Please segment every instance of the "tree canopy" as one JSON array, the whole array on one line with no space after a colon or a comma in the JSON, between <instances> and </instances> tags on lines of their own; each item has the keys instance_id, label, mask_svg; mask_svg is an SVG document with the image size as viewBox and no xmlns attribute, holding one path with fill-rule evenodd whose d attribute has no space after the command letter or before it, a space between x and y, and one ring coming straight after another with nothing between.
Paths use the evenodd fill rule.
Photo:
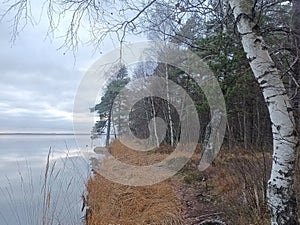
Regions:
<instances>
[{"instance_id":1,"label":"tree canopy","mask_svg":"<svg viewBox=\"0 0 300 225\"><path fill-rule=\"evenodd\" d=\"M106 131L106 144L108 145L110 137L111 129L112 114L113 110L112 108L115 101L118 95L123 88L129 83L130 79L128 76L128 72L126 66L122 65L118 72L111 77L110 80L109 84L107 86L103 96L101 97L101 101L91 109L91 112L97 111L99 115L100 120L96 122L96 123L92 130L92 135L95 136L102 134Z\"/></svg>"}]
</instances>

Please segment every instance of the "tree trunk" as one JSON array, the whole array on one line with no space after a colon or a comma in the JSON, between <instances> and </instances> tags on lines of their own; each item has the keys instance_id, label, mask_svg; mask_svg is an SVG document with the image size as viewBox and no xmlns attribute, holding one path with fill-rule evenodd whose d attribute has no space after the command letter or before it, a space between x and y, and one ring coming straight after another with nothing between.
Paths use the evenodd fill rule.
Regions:
<instances>
[{"instance_id":1,"label":"tree trunk","mask_svg":"<svg viewBox=\"0 0 300 225\"><path fill-rule=\"evenodd\" d=\"M220 125L224 118L222 113L220 110L216 109L212 114L213 115L209 123L206 128L205 132L205 136L203 146L203 150L200 162L198 168L200 171L204 171L209 165L211 165L217 153L215 150L216 149L216 144L220 142L218 139L218 134Z\"/></svg>"},{"instance_id":2,"label":"tree trunk","mask_svg":"<svg viewBox=\"0 0 300 225\"><path fill-rule=\"evenodd\" d=\"M244 149L247 149L248 145L248 141L247 134L248 130L247 129L247 110L246 99L244 95L243 97L243 139Z\"/></svg>"},{"instance_id":3,"label":"tree trunk","mask_svg":"<svg viewBox=\"0 0 300 225\"><path fill-rule=\"evenodd\" d=\"M156 147L159 147L160 145L160 143L157 132L156 119L156 110L155 108L153 96L151 96L151 103L153 114L154 130L155 139Z\"/></svg>"},{"instance_id":4,"label":"tree trunk","mask_svg":"<svg viewBox=\"0 0 300 225\"><path fill-rule=\"evenodd\" d=\"M256 99L256 115L257 129L256 134L257 132L256 141L256 148L259 148L260 145L262 147L260 135L261 131L260 126L261 128L260 122L261 120L260 115L259 104L259 100L257 96Z\"/></svg>"},{"instance_id":5,"label":"tree trunk","mask_svg":"<svg viewBox=\"0 0 300 225\"><path fill-rule=\"evenodd\" d=\"M271 175L268 185L268 204L270 211L272 225L299 225L297 217L297 205L295 195L294 186L296 151L298 144L295 122L291 105L284 86L281 80L279 72L271 58L263 39L257 32L256 26L253 21L253 1L247 0L229 0L229 4L233 11L239 34L241 35L243 48L249 60L252 71L263 93L264 99L267 105L272 124L273 140L273 159Z\"/></svg>"},{"instance_id":6,"label":"tree trunk","mask_svg":"<svg viewBox=\"0 0 300 225\"><path fill-rule=\"evenodd\" d=\"M110 133L111 125L112 109L113 104L111 104L108 115L107 129L106 140L106 147L108 147L110 139Z\"/></svg>"},{"instance_id":7,"label":"tree trunk","mask_svg":"<svg viewBox=\"0 0 300 225\"><path fill-rule=\"evenodd\" d=\"M168 70L168 66L169 65L165 64L165 77L166 85L167 101L167 111L170 129L170 145L173 146L174 146L174 139L173 124L171 112L170 103L169 86L169 80L168 82L169 77Z\"/></svg>"}]
</instances>

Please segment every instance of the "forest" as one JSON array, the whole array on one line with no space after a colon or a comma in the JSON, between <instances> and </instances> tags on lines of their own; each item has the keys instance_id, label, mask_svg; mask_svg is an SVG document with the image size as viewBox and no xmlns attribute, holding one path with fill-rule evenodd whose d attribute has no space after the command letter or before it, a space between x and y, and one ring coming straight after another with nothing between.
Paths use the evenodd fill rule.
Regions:
<instances>
[{"instance_id":1,"label":"forest","mask_svg":"<svg viewBox=\"0 0 300 225\"><path fill-rule=\"evenodd\" d=\"M55 32L55 25L66 12L71 12L70 25L66 31L63 47L73 52L78 47L79 33L82 23L87 21L90 41L97 51L101 51L99 43L112 35L122 47L131 42L131 38L143 36L149 40L175 44L184 51L190 51L204 62L214 74L224 98L226 109L221 116L211 108L207 94L198 84L195 77L178 67L161 62L142 61L133 66L125 64L120 55L118 70L110 74L99 103L89 109L99 117L92 130L92 139L104 135L106 146L114 157L139 166L165 158L184 138L182 117L193 116L189 108L195 107L199 124L189 123L188 127L197 133L196 152L174 178L149 187L128 187L102 180L101 176L88 180L90 207L86 214L86 224L254 224L293 225L299 224L297 202L300 198L300 184L299 180L300 84L300 0L230 0L134 1L126 0L114 1L70 0L60 1L49 1L48 10L51 31ZM121 211L127 204L120 193L131 196L130 200L138 198L143 199L145 193L150 192L159 199L165 198L157 193L174 193L169 189L175 182L180 191L191 194L190 199L173 200L178 197L170 196L165 200L170 202L170 206L164 206L167 213L162 215L153 209L153 213L148 219L140 220L147 213L147 206L140 206L141 211L135 208L139 201L131 206L129 202L127 212ZM129 147L122 144L122 135L127 135L128 129L136 137L143 140L149 137L153 130L154 156L148 159L149 155L136 155ZM124 112L129 103L120 95L125 89L133 95L140 90L153 77L157 77L165 81L160 84L153 84L149 86L153 93L135 102L128 116ZM26 12L28 1L24 0L14 4L8 9L9 13L16 13L13 29L20 30L20 18L27 16ZM225 134L220 153L216 157L216 147L211 141L210 137L225 120L222 115L226 114ZM180 100L175 89L171 89L171 83L183 88L193 103L184 105L184 100ZM214 154L214 161L208 159L212 165L202 172L196 168L206 154ZM156 120L166 122L164 140L159 140L159 130ZM107 212L110 216L106 218L100 208L108 208L113 205L120 207ZM182 216L176 204L186 200L183 211L188 215ZM184 110L178 112L172 101L184 106ZM161 98L155 91L162 89L166 94L166 98ZM129 83L139 80L133 88ZM211 210L205 213L205 203ZM101 195L96 187L101 187L103 192ZM112 170L108 160L105 165ZM166 219L167 215L172 215L170 220ZM163 56L165 52L161 50L159 54ZM149 130L150 123L154 128ZM189 200L193 206L187 204Z\"/></svg>"},{"instance_id":2,"label":"forest","mask_svg":"<svg viewBox=\"0 0 300 225\"><path fill-rule=\"evenodd\" d=\"M151 40L162 40L172 42L188 48L204 60L216 76L225 99L228 119L223 145L229 149L240 148L258 154L263 154L264 160L264 173L271 173L271 180L267 183L267 178L262 178L263 182L262 187L264 194L269 198L266 203L269 207L273 224L297 224L296 194L294 187L294 183L297 156L299 123L299 60L297 55L299 36L299 2L273 1L210 1L207 5L203 2L196 4L188 2L179 2L171 6L165 3L155 2L157 16L145 10L152 2L144 8L142 20L146 20L150 27L143 29ZM210 113L210 109L204 93L190 76L176 67L160 63L156 65L143 63L136 67L132 79L151 76L165 77L184 88L193 101L197 110L199 122L200 135L198 139L202 146L204 152L208 145L209 127L213 117ZM161 143L157 142L157 148L160 144L173 146L180 140L180 121L177 112L167 103L156 97L145 98L131 109L131 131L142 138L149 137L148 122L155 117L162 118L168 125L165 138ZM93 109L99 112L100 120L92 130L97 133L107 128L107 146L109 142L111 122L115 114L116 120L113 124L116 139L118 133L122 134L121 103L118 109L113 110L112 105L120 89L130 81L124 65L107 87L106 91L99 104ZM271 153L274 148L272 171L266 156ZM278 179L282 181L288 177L284 186L291 190L282 191L283 186L278 185ZM287 156L283 161L279 162L280 154ZM128 26L133 26L135 31L135 22L129 21ZM289 126L290 130L281 131ZM283 205L274 206L275 202ZM147 71L151 71L151 66L153 71L150 75ZM287 163L294 166L283 166ZM286 196L289 200L285 201Z\"/></svg>"}]
</instances>

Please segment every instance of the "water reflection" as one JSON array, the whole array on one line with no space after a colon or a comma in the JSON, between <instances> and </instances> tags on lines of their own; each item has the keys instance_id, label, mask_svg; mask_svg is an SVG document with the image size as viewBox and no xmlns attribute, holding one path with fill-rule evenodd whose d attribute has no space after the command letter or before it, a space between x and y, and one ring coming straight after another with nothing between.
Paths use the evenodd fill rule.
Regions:
<instances>
[{"instance_id":1,"label":"water reflection","mask_svg":"<svg viewBox=\"0 0 300 225\"><path fill-rule=\"evenodd\" d=\"M91 141L88 135L80 137L80 143L85 143L81 146L77 146L74 136L42 136L0 135L0 224L16 225L37 224L42 224L43 214L47 219L49 224L60 224L65 225L82 224L83 212L81 212L81 195L85 189L85 183L90 173L90 166L88 160L87 155L92 154L91 149L95 148L91 145ZM49 167L47 173L47 177L45 180L45 170L49 149L51 150L49 157Z\"/></svg>"}]
</instances>

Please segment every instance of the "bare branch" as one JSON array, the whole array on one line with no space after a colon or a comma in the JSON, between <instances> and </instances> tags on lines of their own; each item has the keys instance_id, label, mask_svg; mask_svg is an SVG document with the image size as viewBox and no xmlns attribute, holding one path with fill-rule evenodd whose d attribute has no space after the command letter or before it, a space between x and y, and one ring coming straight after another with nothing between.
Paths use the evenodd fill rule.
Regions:
<instances>
[{"instance_id":1,"label":"bare branch","mask_svg":"<svg viewBox=\"0 0 300 225\"><path fill-rule=\"evenodd\" d=\"M13 14L13 18L9 20L12 22L11 28L12 30L12 36L11 41L14 43L19 33L22 32L28 23L34 24L32 19L31 6L30 1L28 0L20 0L15 3L10 5L6 11L1 15L0 16L0 22L2 22L8 15ZM10 1L8 1L4 3L8 3Z\"/></svg>"}]
</instances>

